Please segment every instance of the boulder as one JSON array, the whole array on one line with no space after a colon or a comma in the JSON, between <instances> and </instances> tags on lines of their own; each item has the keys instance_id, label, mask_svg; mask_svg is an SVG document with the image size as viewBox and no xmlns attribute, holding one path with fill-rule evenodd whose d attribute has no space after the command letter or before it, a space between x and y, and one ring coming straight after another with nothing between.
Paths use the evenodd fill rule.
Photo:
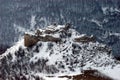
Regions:
<instances>
[{"instance_id":1,"label":"boulder","mask_svg":"<svg viewBox=\"0 0 120 80\"><path fill-rule=\"evenodd\" d=\"M24 37L24 44L26 47L30 47L36 44L39 40L37 37L29 35L30 34L25 34Z\"/></svg>"}]
</instances>

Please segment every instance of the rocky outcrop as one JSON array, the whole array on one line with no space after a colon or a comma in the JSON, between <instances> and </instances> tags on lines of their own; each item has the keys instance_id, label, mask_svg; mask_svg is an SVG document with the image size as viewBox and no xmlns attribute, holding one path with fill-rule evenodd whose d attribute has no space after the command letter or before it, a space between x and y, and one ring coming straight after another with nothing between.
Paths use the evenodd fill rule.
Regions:
<instances>
[{"instance_id":1,"label":"rocky outcrop","mask_svg":"<svg viewBox=\"0 0 120 80\"><path fill-rule=\"evenodd\" d=\"M28 34L25 34L24 37L24 44L26 47L30 47L34 45L39 41L48 42L46 41L50 42L48 41L52 42L56 42L56 43L61 41L61 39L59 38L57 38L47 35L43 37L44 36L32 36Z\"/></svg>"},{"instance_id":2,"label":"rocky outcrop","mask_svg":"<svg viewBox=\"0 0 120 80\"><path fill-rule=\"evenodd\" d=\"M47 35L44 37L43 37L42 41L47 42L48 41L55 42L58 43L56 42L61 42L61 39L59 38L57 38Z\"/></svg>"},{"instance_id":3,"label":"rocky outcrop","mask_svg":"<svg viewBox=\"0 0 120 80\"><path fill-rule=\"evenodd\" d=\"M83 37L76 38L74 39L76 43L77 42L81 42L85 43L90 42L95 42L95 37L81 36Z\"/></svg>"},{"instance_id":4,"label":"rocky outcrop","mask_svg":"<svg viewBox=\"0 0 120 80\"><path fill-rule=\"evenodd\" d=\"M30 47L36 44L39 40L37 37L29 35L30 34L25 34L24 37L24 44L26 47Z\"/></svg>"},{"instance_id":5,"label":"rocky outcrop","mask_svg":"<svg viewBox=\"0 0 120 80\"><path fill-rule=\"evenodd\" d=\"M36 30L35 34L31 35L29 34L25 34L24 37L24 44L26 47L30 47L34 45L39 41L48 42L46 41L50 42L48 41L53 42L57 42L55 43L60 42L61 42L63 38L71 37L71 35L72 35L70 31L69 31L71 27L71 26L69 23L67 24L66 25L61 27L53 26L47 28L42 30L43 29L39 30L40 29ZM95 42L95 37L83 36L82 37L74 38L74 41L77 42L87 43L88 42ZM55 37L52 35L56 35L56 34L60 36L59 37Z\"/></svg>"},{"instance_id":6,"label":"rocky outcrop","mask_svg":"<svg viewBox=\"0 0 120 80\"><path fill-rule=\"evenodd\" d=\"M50 28L48 28L44 30L38 30L40 29L36 30L36 31L34 35L26 34L24 36L24 44L26 47L30 47L34 45L39 41L48 42L46 41L57 42L55 43L60 42L62 41L61 38L61 34L59 38L57 36L57 38L52 36L53 34L60 33L64 34L65 36L69 36L72 34L66 32L70 29L70 27L71 25L69 23L64 26L65 27L55 28L58 26L53 25L53 27L49 29Z\"/></svg>"}]
</instances>

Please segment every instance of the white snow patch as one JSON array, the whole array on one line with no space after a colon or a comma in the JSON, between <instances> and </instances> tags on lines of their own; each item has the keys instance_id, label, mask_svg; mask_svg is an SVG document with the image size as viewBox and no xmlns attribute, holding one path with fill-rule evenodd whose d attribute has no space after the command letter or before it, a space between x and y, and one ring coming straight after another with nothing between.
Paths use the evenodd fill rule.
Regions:
<instances>
[{"instance_id":1,"label":"white snow patch","mask_svg":"<svg viewBox=\"0 0 120 80\"><path fill-rule=\"evenodd\" d=\"M120 12L120 10L117 8L115 8L115 11Z\"/></svg>"},{"instance_id":2,"label":"white snow patch","mask_svg":"<svg viewBox=\"0 0 120 80\"><path fill-rule=\"evenodd\" d=\"M58 78L58 77L44 77L45 80L70 80L70 79L67 78ZM71 79L71 80L73 80Z\"/></svg>"},{"instance_id":3,"label":"white snow patch","mask_svg":"<svg viewBox=\"0 0 120 80\"><path fill-rule=\"evenodd\" d=\"M99 71L105 75L115 80L120 80L120 64L118 65L116 65L116 66L112 68L112 65L111 65L104 67L95 67L92 69L95 69Z\"/></svg>"},{"instance_id":4,"label":"white snow patch","mask_svg":"<svg viewBox=\"0 0 120 80\"><path fill-rule=\"evenodd\" d=\"M16 44L15 42L15 45L8 49L7 50L4 54L0 55L0 59L1 59L9 53L11 53L13 57L12 61L14 61L16 57L15 55L15 51L19 51L18 50L20 47L25 48L24 43L24 39L21 39L23 40L19 40Z\"/></svg>"},{"instance_id":5,"label":"white snow patch","mask_svg":"<svg viewBox=\"0 0 120 80\"><path fill-rule=\"evenodd\" d=\"M90 21L93 22L97 24L98 26L102 27L102 25L100 21L93 19Z\"/></svg>"},{"instance_id":6,"label":"white snow patch","mask_svg":"<svg viewBox=\"0 0 120 80\"><path fill-rule=\"evenodd\" d=\"M102 10L104 14L106 14L106 10L110 7L102 7Z\"/></svg>"},{"instance_id":7,"label":"white snow patch","mask_svg":"<svg viewBox=\"0 0 120 80\"><path fill-rule=\"evenodd\" d=\"M49 58L49 53L51 52L47 51L48 46L47 48L47 46L48 42L42 42L42 44L43 44L41 48L39 48L40 52L35 54L34 55L34 56L29 60L34 62L38 61L38 59L42 58L47 59L45 58Z\"/></svg>"}]
</instances>

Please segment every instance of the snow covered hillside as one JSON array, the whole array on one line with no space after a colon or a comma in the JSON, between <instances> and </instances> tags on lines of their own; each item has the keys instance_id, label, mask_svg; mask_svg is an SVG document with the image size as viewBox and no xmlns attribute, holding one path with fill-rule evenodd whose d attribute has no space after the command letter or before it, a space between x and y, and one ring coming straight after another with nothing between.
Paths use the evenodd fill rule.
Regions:
<instances>
[{"instance_id":1,"label":"snow covered hillside","mask_svg":"<svg viewBox=\"0 0 120 80\"><path fill-rule=\"evenodd\" d=\"M38 34L37 34L33 32L29 33L29 32L26 34L37 37L38 40L38 41L35 45L28 47L24 46L24 39L22 39L16 43L13 47L9 48L4 54L0 55L0 78L4 80L13 80L17 79L18 76L24 75L25 78L29 80L33 80L37 77L34 76L40 76L44 78L42 79L49 80L52 78L47 76L55 76L54 79L59 80L58 76L73 75L81 74L86 70L96 70L109 77L113 79L114 80L120 80L120 62L114 59L112 55L111 54L111 49L107 46L104 44L98 43L97 41L93 40L93 36L91 36L89 37L84 34L80 34L76 31L73 29L68 27L66 30L66 25L52 25L42 29L37 30L42 33ZM54 39L55 39L58 38L61 40L58 42L51 40ZM46 40L45 36L52 36L52 39L51 38ZM48 33L45 31L49 30L52 31ZM38 39L38 38L42 36L43 39ZM67 80L67 78L63 78L61 79Z\"/></svg>"}]
</instances>

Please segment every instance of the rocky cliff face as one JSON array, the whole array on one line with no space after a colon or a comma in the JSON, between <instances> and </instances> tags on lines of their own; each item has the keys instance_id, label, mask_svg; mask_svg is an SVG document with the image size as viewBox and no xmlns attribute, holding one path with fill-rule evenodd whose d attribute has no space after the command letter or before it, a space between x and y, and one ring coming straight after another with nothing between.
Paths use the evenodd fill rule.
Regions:
<instances>
[{"instance_id":1,"label":"rocky cliff face","mask_svg":"<svg viewBox=\"0 0 120 80\"><path fill-rule=\"evenodd\" d=\"M71 28L67 28L66 30L66 25L59 25L55 26L54 24L43 29L39 29L39 31L37 29L37 33L31 32L33 33L27 33L30 37L25 40L23 39L17 42L14 46L10 48L2 55L0 55L0 78L6 80L6 79L10 79L11 80L16 79L20 76L29 80L33 80L37 77L36 76L42 77L46 79L49 77L47 76L55 76L74 75L81 74L86 70L96 70L114 79L120 79L119 74L118 74L120 70L120 62L114 59L112 55L111 54L111 50L109 47L94 40L95 41L92 40L93 38L79 33L75 30ZM57 42L52 39L60 39L60 42ZM49 34L45 31L48 30L51 32ZM77 38L81 40L75 41L75 40ZM39 35L38 32L42 32ZM117 75L115 76L110 76L112 75ZM30 42L28 40L29 38ZM85 42L82 41L86 40L85 41ZM42 37L43 39L40 38ZM34 41L35 39L35 43ZM29 46L30 44L30 48ZM117 69L117 73L116 71Z\"/></svg>"},{"instance_id":2,"label":"rocky cliff face","mask_svg":"<svg viewBox=\"0 0 120 80\"><path fill-rule=\"evenodd\" d=\"M36 30L36 32L35 33L31 35L32 34L25 34L24 37L24 44L26 47L30 47L34 45L38 42L40 41L47 42L63 43L64 43L64 40L62 40L68 38L66 37L70 38L72 35L71 31L69 30L72 29L70 24L69 23L64 26L60 26L54 25L48 27L48 28L41 30L42 29L38 30L40 29ZM85 35L83 36L81 36L73 37L73 41L78 42L86 43L91 42L95 42L95 37L91 36L93 37L89 37Z\"/></svg>"}]
</instances>

